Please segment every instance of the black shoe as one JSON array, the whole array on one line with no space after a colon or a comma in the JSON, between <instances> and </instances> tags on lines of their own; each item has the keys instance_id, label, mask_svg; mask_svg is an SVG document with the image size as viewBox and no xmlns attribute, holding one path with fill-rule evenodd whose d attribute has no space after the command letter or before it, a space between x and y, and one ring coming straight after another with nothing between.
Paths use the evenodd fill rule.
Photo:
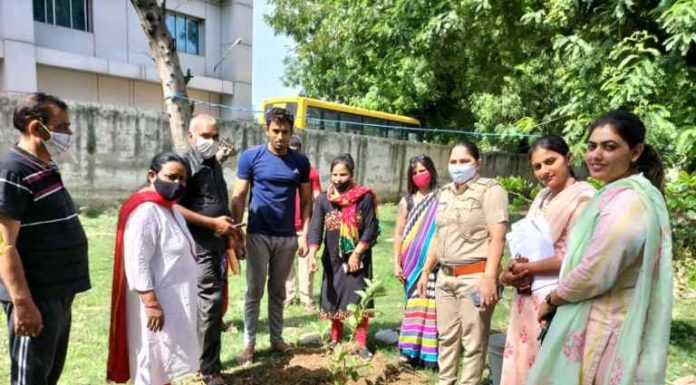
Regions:
<instances>
[{"instance_id":1,"label":"black shoe","mask_svg":"<svg viewBox=\"0 0 696 385\"><path fill-rule=\"evenodd\" d=\"M373 358L373 354L365 347L361 347L357 349L356 354L361 360L365 361L369 361Z\"/></svg>"}]
</instances>

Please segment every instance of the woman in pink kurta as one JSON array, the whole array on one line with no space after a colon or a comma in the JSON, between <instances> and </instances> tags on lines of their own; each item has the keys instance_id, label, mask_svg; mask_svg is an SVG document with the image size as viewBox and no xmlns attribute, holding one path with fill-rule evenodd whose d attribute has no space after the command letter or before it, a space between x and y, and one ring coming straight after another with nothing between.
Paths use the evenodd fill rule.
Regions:
<instances>
[{"instance_id":1,"label":"woman in pink kurta","mask_svg":"<svg viewBox=\"0 0 696 385\"><path fill-rule=\"evenodd\" d=\"M530 152L530 159L535 176L545 187L538 193L527 214L528 219L540 215L548 222L554 244L555 255L549 259L530 263L523 258L513 259L501 276L501 281L517 288L513 297L509 325L507 330L501 381L501 385L523 385L539 348L538 336L541 328L537 318L539 308L545 297L555 285L543 286L531 292L531 283L535 275L542 275L546 277L557 276L566 250L568 234L584 206L594 196L595 190L589 183L576 181L570 168L570 151L564 140L560 136L548 135L537 140L532 146Z\"/></svg>"},{"instance_id":2,"label":"woman in pink kurta","mask_svg":"<svg viewBox=\"0 0 696 385\"><path fill-rule=\"evenodd\" d=\"M671 241L670 225L665 202L661 192L663 169L657 153L645 142L645 128L638 116L618 109L597 120L590 128L589 144L584 157L592 177L606 184L586 206L572 230L561 270L558 287L549 293L540 307L539 320L550 323L549 329L527 381L528 385L605 385L664 384L672 304Z\"/></svg>"}]
</instances>

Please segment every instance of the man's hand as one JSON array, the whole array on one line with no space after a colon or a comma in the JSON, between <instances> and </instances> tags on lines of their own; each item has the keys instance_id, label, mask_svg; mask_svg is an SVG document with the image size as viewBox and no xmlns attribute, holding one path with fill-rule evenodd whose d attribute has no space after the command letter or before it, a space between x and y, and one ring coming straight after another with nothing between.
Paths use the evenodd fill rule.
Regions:
<instances>
[{"instance_id":1,"label":"man's hand","mask_svg":"<svg viewBox=\"0 0 696 385\"><path fill-rule=\"evenodd\" d=\"M227 216L221 216L212 218L211 222L211 226L214 231L219 235L230 235L235 230L234 226L234 221L231 217Z\"/></svg>"},{"instance_id":2,"label":"man's hand","mask_svg":"<svg viewBox=\"0 0 696 385\"><path fill-rule=\"evenodd\" d=\"M14 304L14 330L17 335L21 336L38 337L43 329L43 325L41 313L32 300L25 301L21 301Z\"/></svg>"},{"instance_id":3,"label":"man's hand","mask_svg":"<svg viewBox=\"0 0 696 385\"><path fill-rule=\"evenodd\" d=\"M298 247L297 252L298 256L302 257L304 258L307 254L309 250L308 246L307 245L306 239L304 235L300 235L298 238Z\"/></svg>"}]
</instances>

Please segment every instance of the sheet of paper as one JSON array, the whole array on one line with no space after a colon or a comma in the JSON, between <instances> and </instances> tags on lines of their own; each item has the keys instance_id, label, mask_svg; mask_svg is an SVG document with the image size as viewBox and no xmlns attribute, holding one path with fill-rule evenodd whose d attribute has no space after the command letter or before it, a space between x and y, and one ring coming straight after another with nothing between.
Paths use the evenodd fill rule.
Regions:
<instances>
[{"instance_id":1,"label":"sheet of paper","mask_svg":"<svg viewBox=\"0 0 696 385\"><path fill-rule=\"evenodd\" d=\"M547 221L541 216L522 219L512 224L510 233L506 234L506 238L512 256L514 257L518 255L526 258L531 262L535 262L553 257L555 254L550 228ZM557 283L557 276L535 276L532 286L532 292L545 288L555 287Z\"/></svg>"}]
</instances>

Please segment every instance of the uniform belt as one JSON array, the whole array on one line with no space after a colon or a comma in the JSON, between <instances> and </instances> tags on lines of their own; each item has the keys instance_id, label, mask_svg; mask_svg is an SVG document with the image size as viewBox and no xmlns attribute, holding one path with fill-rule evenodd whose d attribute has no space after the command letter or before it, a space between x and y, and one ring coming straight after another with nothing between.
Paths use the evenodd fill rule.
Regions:
<instances>
[{"instance_id":1,"label":"uniform belt","mask_svg":"<svg viewBox=\"0 0 696 385\"><path fill-rule=\"evenodd\" d=\"M454 266L450 266L444 265L440 267L445 274L457 277L458 276L467 275L471 274L484 272L486 265L486 261L482 261L477 263L462 265Z\"/></svg>"}]
</instances>

